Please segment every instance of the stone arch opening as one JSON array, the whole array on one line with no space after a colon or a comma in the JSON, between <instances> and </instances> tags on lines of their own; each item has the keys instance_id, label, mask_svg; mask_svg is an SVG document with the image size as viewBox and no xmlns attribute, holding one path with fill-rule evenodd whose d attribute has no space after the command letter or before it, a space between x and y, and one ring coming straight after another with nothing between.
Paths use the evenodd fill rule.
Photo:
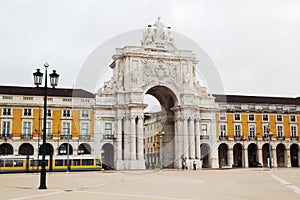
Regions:
<instances>
[{"instance_id":1,"label":"stone arch opening","mask_svg":"<svg viewBox=\"0 0 300 200\"><path fill-rule=\"evenodd\" d=\"M254 163L258 161L258 148L256 144L255 143L251 143L250 145L249 143L248 150L248 166L251 167L255 167L255 164Z\"/></svg>"},{"instance_id":2,"label":"stone arch opening","mask_svg":"<svg viewBox=\"0 0 300 200\"><path fill-rule=\"evenodd\" d=\"M51 155L52 156L54 152L54 149L52 145L48 143L44 144L46 145L46 154L44 155ZM39 155L42 155L43 153L43 144L42 144L39 149Z\"/></svg>"},{"instance_id":3,"label":"stone arch opening","mask_svg":"<svg viewBox=\"0 0 300 200\"><path fill-rule=\"evenodd\" d=\"M77 155L90 154L91 154L91 146L89 144L85 143L81 143L78 147L77 153L79 154Z\"/></svg>"},{"instance_id":4,"label":"stone arch opening","mask_svg":"<svg viewBox=\"0 0 300 200\"><path fill-rule=\"evenodd\" d=\"M13 149L12 145L7 143L4 143L0 145L0 154L3 155L13 155Z\"/></svg>"},{"instance_id":5,"label":"stone arch opening","mask_svg":"<svg viewBox=\"0 0 300 200\"><path fill-rule=\"evenodd\" d=\"M114 146L112 144L108 143L107 143L103 145L101 151L102 164L104 169L112 169L116 168L114 166Z\"/></svg>"},{"instance_id":6,"label":"stone arch opening","mask_svg":"<svg viewBox=\"0 0 300 200\"><path fill-rule=\"evenodd\" d=\"M19 148L19 153L17 154L22 155L33 155L34 153L34 149L32 145L28 143L23 143Z\"/></svg>"},{"instance_id":7,"label":"stone arch opening","mask_svg":"<svg viewBox=\"0 0 300 200\"><path fill-rule=\"evenodd\" d=\"M243 149L241 144L240 143L236 143L238 144L235 144L233 148L234 162L234 167L243 167L243 156L242 149Z\"/></svg>"},{"instance_id":8,"label":"stone arch opening","mask_svg":"<svg viewBox=\"0 0 300 200\"><path fill-rule=\"evenodd\" d=\"M281 143L277 145L276 149L277 165L279 167L285 167L285 149L286 149L284 144Z\"/></svg>"},{"instance_id":9,"label":"stone arch opening","mask_svg":"<svg viewBox=\"0 0 300 200\"><path fill-rule=\"evenodd\" d=\"M200 145L201 157L200 159L202 160L202 168L210 168L211 164L210 163L210 147L207 143L203 143Z\"/></svg>"},{"instance_id":10,"label":"stone arch opening","mask_svg":"<svg viewBox=\"0 0 300 200\"><path fill-rule=\"evenodd\" d=\"M228 145L224 143L223 143L219 145L218 150L219 166L219 168L221 168L228 165Z\"/></svg>"},{"instance_id":11,"label":"stone arch opening","mask_svg":"<svg viewBox=\"0 0 300 200\"><path fill-rule=\"evenodd\" d=\"M68 153L68 144L69 146L69 155L73 155L73 149L72 145L71 145L67 143L63 143L63 145L62 143L58 149L58 155L67 155Z\"/></svg>"},{"instance_id":12,"label":"stone arch opening","mask_svg":"<svg viewBox=\"0 0 300 200\"><path fill-rule=\"evenodd\" d=\"M148 109L147 113L144 112L144 115L150 117L144 121L149 124L146 126L150 126L150 130L145 130L146 141L147 145L145 145L144 150L146 158L146 167L150 168L158 167L161 159L163 167L168 168L174 168L174 162L180 158L175 155L175 140L174 142L175 133L174 112L173 108L178 102L177 98L174 92L170 89L168 87L159 85L160 86L154 86L146 91L145 95L150 95L157 99L160 105L160 109L156 109L154 110ZM150 138L150 140L147 139ZM162 158L159 157L162 156Z\"/></svg>"},{"instance_id":13,"label":"stone arch opening","mask_svg":"<svg viewBox=\"0 0 300 200\"><path fill-rule=\"evenodd\" d=\"M299 146L296 144L292 144L290 147L290 152L291 166L294 167L299 167L299 156L298 158Z\"/></svg>"}]
</instances>

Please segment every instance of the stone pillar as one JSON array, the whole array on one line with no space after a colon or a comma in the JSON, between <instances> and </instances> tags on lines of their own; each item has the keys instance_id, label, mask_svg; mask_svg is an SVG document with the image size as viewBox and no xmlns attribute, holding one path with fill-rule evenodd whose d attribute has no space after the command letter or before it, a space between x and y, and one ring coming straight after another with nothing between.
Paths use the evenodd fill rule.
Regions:
<instances>
[{"instance_id":1,"label":"stone pillar","mask_svg":"<svg viewBox=\"0 0 300 200\"><path fill-rule=\"evenodd\" d=\"M286 164L286 167L291 167L291 160L290 153L290 149L285 149Z\"/></svg>"},{"instance_id":2,"label":"stone pillar","mask_svg":"<svg viewBox=\"0 0 300 200\"><path fill-rule=\"evenodd\" d=\"M183 137L183 153L184 157L188 158L187 159L189 158L188 151L188 122L187 120L189 119L185 117L183 121L183 133L182 131Z\"/></svg>"},{"instance_id":3,"label":"stone pillar","mask_svg":"<svg viewBox=\"0 0 300 200\"><path fill-rule=\"evenodd\" d=\"M243 152L244 150L243 154L244 158L243 157L244 161L243 159L244 165L244 167L247 168L249 167L248 154L248 150L249 149L245 148L244 148Z\"/></svg>"},{"instance_id":4,"label":"stone pillar","mask_svg":"<svg viewBox=\"0 0 300 200\"><path fill-rule=\"evenodd\" d=\"M124 160L129 160L130 158L130 150L131 152L130 145L130 134L131 136L130 129L130 118L127 116L124 120Z\"/></svg>"},{"instance_id":5,"label":"stone pillar","mask_svg":"<svg viewBox=\"0 0 300 200\"><path fill-rule=\"evenodd\" d=\"M190 118L189 123L189 135L188 133L189 137L189 158L191 159L195 159L195 135L194 122L194 118Z\"/></svg>"},{"instance_id":6,"label":"stone pillar","mask_svg":"<svg viewBox=\"0 0 300 200\"><path fill-rule=\"evenodd\" d=\"M233 163L233 149L232 148L228 148L227 155L228 153L227 157L228 155L228 163L229 167L232 167Z\"/></svg>"},{"instance_id":7,"label":"stone pillar","mask_svg":"<svg viewBox=\"0 0 300 200\"><path fill-rule=\"evenodd\" d=\"M174 122L174 133L175 149L174 147L175 153L174 168L178 168L178 170L181 166L181 146L182 148L180 133L182 133L178 130L180 130L180 121L178 117L175 117Z\"/></svg>"},{"instance_id":8,"label":"stone pillar","mask_svg":"<svg viewBox=\"0 0 300 200\"><path fill-rule=\"evenodd\" d=\"M138 122L137 127L138 125L137 132L137 158L138 160L142 160L144 159L143 150L143 134L144 136L143 131L143 116L139 116L138 118Z\"/></svg>"},{"instance_id":9,"label":"stone pillar","mask_svg":"<svg viewBox=\"0 0 300 200\"><path fill-rule=\"evenodd\" d=\"M197 118L196 120L195 135L196 136L195 141L196 141L195 144L196 154L196 158L199 160L201 156L200 141L200 119Z\"/></svg>"},{"instance_id":10,"label":"stone pillar","mask_svg":"<svg viewBox=\"0 0 300 200\"><path fill-rule=\"evenodd\" d=\"M94 126L94 154L100 156L101 156L101 145L100 143L101 139L101 135L102 131L101 128L102 126L101 121L101 117L97 115L95 118L96 118L96 122Z\"/></svg>"},{"instance_id":11,"label":"stone pillar","mask_svg":"<svg viewBox=\"0 0 300 200\"><path fill-rule=\"evenodd\" d=\"M118 117L117 122L117 143L116 148L117 146L116 151L117 151L116 154L116 160L122 160L122 117Z\"/></svg>"},{"instance_id":12,"label":"stone pillar","mask_svg":"<svg viewBox=\"0 0 300 200\"><path fill-rule=\"evenodd\" d=\"M135 118L136 117L132 116L130 118L130 160L136 160L136 127Z\"/></svg>"},{"instance_id":13,"label":"stone pillar","mask_svg":"<svg viewBox=\"0 0 300 200\"><path fill-rule=\"evenodd\" d=\"M272 155L273 161L272 165L273 163L272 167L278 167L277 164L277 159L276 148L273 148L272 151Z\"/></svg>"}]
</instances>

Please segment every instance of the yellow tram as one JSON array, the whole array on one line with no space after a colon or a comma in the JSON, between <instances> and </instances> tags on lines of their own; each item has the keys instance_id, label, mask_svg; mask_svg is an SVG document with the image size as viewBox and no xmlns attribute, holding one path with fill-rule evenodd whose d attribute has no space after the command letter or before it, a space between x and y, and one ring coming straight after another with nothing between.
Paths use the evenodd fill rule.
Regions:
<instances>
[{"instance_id":1,"label":"yellow tram","mask_svg":"<svg viewBox=\"0 0 300 200\"><path fill-rule=\"evenodd\" d=\"M69 161L69 167L70 171L81 171L102 170L102 162L100 157L91 155L58 155L53 157L47 156L45 157L46 167L46 171L67 171L68 163ZM35 156L18 156L9 155L5 156L0 156L0 173L18 172L38 172L41 168L42 156L37 157Z\"/></svg>"}]
</instances>

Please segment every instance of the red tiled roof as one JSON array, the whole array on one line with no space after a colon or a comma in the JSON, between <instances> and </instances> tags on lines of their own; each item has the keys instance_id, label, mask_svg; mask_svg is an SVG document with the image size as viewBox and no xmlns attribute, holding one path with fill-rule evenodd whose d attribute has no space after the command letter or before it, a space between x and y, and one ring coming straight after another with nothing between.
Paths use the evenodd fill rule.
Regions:
<instances>
[{"instance_id":1,"label":"red tiled roof","mask_svg":"<svg viewBox=\"0 0 300 200\"><path fill-rule=\"evenodd\" d=\"M233 95L221 95L215 94L213 95L216 99L216 102L238 103L246 103L265 104L283 104L296 105L300 105L300 97L295 98L285 97L273 97L257 96L253 96Z\"/></svg>"},{"instance_id":2,"label":"red tiled roof","mask_svg":"<svg viewBox=\"0 0 300 200\"><path fill-rule=\"evenodd\" d=\"M35 88L37 87L29 87L11 86L0 86L0 94L11 95L19 95L38 96L42 96L44 95L44 91L43 87ZM89 92L82 89L78 89L60 88L48 88L47 93L48 96L59 97L74 97L91 98L95 98L94 94Z\"/></svg>"}]
</instances>

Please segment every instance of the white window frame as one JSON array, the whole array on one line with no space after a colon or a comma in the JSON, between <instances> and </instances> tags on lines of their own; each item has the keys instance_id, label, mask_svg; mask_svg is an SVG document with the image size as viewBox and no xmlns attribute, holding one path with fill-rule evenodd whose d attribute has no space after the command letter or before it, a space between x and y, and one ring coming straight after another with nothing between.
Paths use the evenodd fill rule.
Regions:
<instances>
[{"instance_id":1,"label":"white window frame","mask_svg":"<svg viewBox=\"0 0 300 200\"><path fill-rule=\"evenodd\" d=\"M241 114L237 113L235 113L234 116L234 121L241 121ZM237 115L239 119L236 119L236 117Z\"/></svg>"},{"instance_id":2,"label":"white window frame","mask_svg":"<svg viewBox=\"0 0 300 200\"><path fill-rule=\"evenodd\" d=\"M26 117L31 117L33 113L33 112L32 108L24 108L23 111L23 116ZM31 112L29 112L29 111L30 111ZM29 114L30 113L30 116Z\"/></svg>"},{"instance_id":3,"label":"white window frame","mask_svg":"<svg viewBox=\"0 0 300 200\"><path fill-rule=\"evenodd\" d=\"M279 115L276 115L276 121L279 122L283 122L283 116L281 114L277 114ZM280 115L281 119L279 121L278 119Z\"/></svg>"},{"instance_id":4,"label":"white window frame","mask_svg":"<svg viewBox=\"0 0 300 200\"><path fill-rule=\"evenodd\" d=\"M220 136L222 137L227 136L227 125L225 124L220 124ZM222 127L225 127L223 130Z\"/></svg>"},{"instance_id":5,"label":"white window frame","mask_svg":"<svg viewBox=\"0 0 300 200\"><path fill-rule=\"evenodd\" d=\"M291 132L290 136L293 137L298 136L297 131L297 125L291 125L290 128ZM293 131L293 129L294 129L294 130Z\"/></svg>"},{"instance_id":6,"label":"white window frame","mask_svg":"<svg viewBox=\"0 0 300 200\"><path fill-rule=\"evenodd\" d=\"M12 114L12 109L10 108L4 107L6 108L2 108L2 115L5 116L11 116ZM8 110L10 112L7 112ZM6 112L4 112L5 110Z\"/></svg>"},{"instance_id":7,"label":"white window frame","mask_svg":"<svg viewBox=\"0 0 300 200\"><path fill-rule=\"evenodd\" d=\"M262 121L264 122L268 122L269 120L269 115L267 114L263 114L262 117ZM264 116L267 116L267 120L264 119Z\"/></svg>"},{"instance_id":8,"label":"white window frame","mask_svg":"<svg viewBox=\"0 0 300 200\"><path fill-rule=\"evenodd\" d=\"M71 138L72 133L71 135L71 126L72 128L71 123L70 121L62 121L62 135L63 137L67 137L69 134ZM68 124L68 126L64 126L67 125Z\"/></svg>"},{"instance_id":9,"label":"white window frame","mask_svg":"<svg viewBox=\"0 0 300 200\"><path fill-rule=\"evenodd\" d=\"M249 127L249 137L256 137L256 125L254 124L250 124ZM253 128L253 130L250 129Z\"/></svg>"},{"instance_id":10,"label":"white window frame","mask_svg":"<svg viewBox=\"0 0 300 200\"><path fill-rule=\"evenodd\" d=\"M28 138L29 136L29 138L32 137L32 121L31 121L26 120L22 121L22 137ZM29 127L27 127L28 123L29 125ZM25 125L26 124L26 127Z\"/></svg>"},{"instance_id":11,"label":"white window frame","mask_svg":"<svg viewBox=\"0 0 300 200\"><path fill-rule=\"evenodd\" d=\"M239 137L241 137L242 136L241 131L241 124L235 124L234 127L234 136Z\"/></svg>"},{"instance_id":12,"label":"white window frame","mask_svg":"<svg viewBox=\"0 0 300 200\"><path fill-rule=\"evenodd\" d=\"M83 110L81 110L81 118L89 118L90 112L89 114L89 110L85 109Z\"/></svg>"},{"instance_id":13,"label":"white window frame","mask_svg":"<svg viewBox=\"0 0 300 200\"><path fill-rule=\"evenodd\" d=\"M63 109L62 112L62 116L66 118L72 117L71 116L71 110L69 109Z\"/></svg>"},{"instance_id":14,"label":"white window frame","mask_svg":"<svg viewBox=\"0 0 300 200\"><path fill-rule=\"evenodd\" d=\"M220 121L226 121L226 114L224 113L220 113L219 118Z\"/></svg>"},{"instance_id":15,"label":"white window frame","mask_svg":"<svg viewBox=\"0 0 300 200\"><path fill-rule=\"evenodd\" d=\"M290 122L294 123L294 122L298 121L296 119L296 116L295 115L291 115L290 118ZM295 120L293 122L292 120L292 116L293 116Z\"/></svg>"},{"instance_id":16,"label":"white window frame","mask_svg":"<svg viewBox=\"0 0 300 200\"><path fill-rule=\"evenodd\" d=\"M2 120L1 127L1 136L3 137L7 137L11 136L12 122L11 120ZM9 124L9 125L7 128L7 124Z\"/></svg>"},{"instance_id":17,"label":"white window frame","mask_svg":"<svg viewBox=\"0 0 300 200\"><path fill-rule=\"evenodd\" d=\"M46 137L52 137L52 122L50 121L46 121Z\"/></svg>"},{"instance_id":18,"label":"white window frame","mask_svg":"<svg viewBox=\"0 0 300 200\"><path fill-rule=\"evenodd\" d=\"M104 131L104 135L106 136L113 135L112 124L111 122L105 122ZM110 125L110 128L107 127L107 125Z\"/></svg>"},{"instance_id":19,"label":"white window frame","mask_svg":"<svg viewBox=\"0 0 300 200\"><path fill-rule=\"evenodd\" d=\"M85 138L89 137L89 135L90 123L88 122L81 122L80 135L80 137ZM85 123L86 125L88 127L85 127Z\"/></svg>"},{"instance_id":20,"label":"white window frame","mask_svg":"<svg viewBox=\"0 0 300 200\"><path fill-rule=\"evenodd\" d=\"M255 121L255 115L253 114L248 114L248 121ZM253 119L250 119L250 115L253 116Z\"/></svg>"},{"instance_id":21,"label":"white window frame","mask_svg":"<svg viewBox=\"0 0 300 200\"><path fill-rule=\"evenodd\" d=\"M276 130L277 128L276 132L277 130L277 137L283 137L284 135L284 129L283 125L277 125Z\"/></svg>"},{"instance_id":22,"label":"white window frame","mask_svg":"<svg viewBox=\"0 0 300 200\"><path fill-rule=\"evenodd\" d=\"M208 135L208 125L206 124L201 124L201 133L200 131L201 136L205 136Z\"/></svg>"}]
</instances>

